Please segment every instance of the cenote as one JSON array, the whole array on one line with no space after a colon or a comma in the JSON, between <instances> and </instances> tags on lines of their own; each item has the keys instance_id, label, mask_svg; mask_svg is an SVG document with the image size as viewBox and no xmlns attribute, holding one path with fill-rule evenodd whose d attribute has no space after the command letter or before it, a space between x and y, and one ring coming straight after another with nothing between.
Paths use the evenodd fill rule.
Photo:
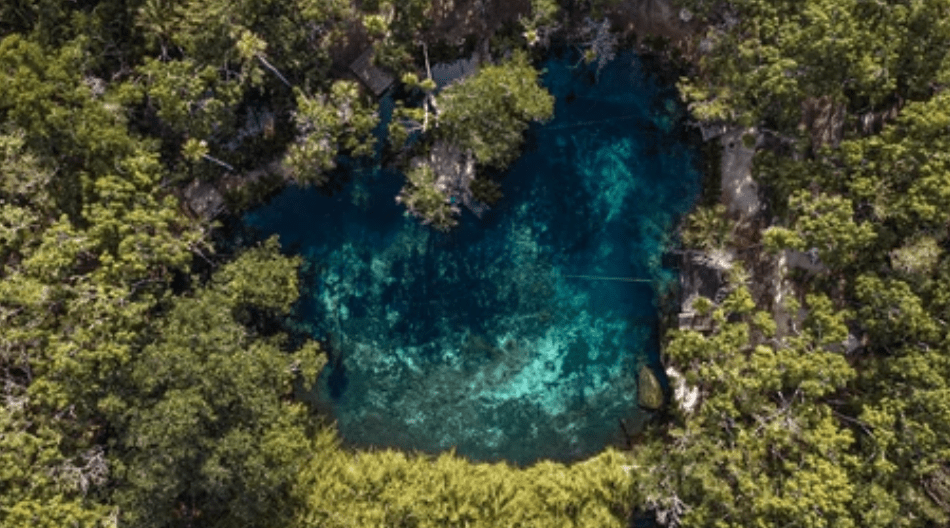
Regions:
<instances>
[{"instance_id":1,"label":"cenote","mask_svg":"<svg viewBox=\"0 0 950 528\"><path fill-rule=\"evenodd\" d=\"M676 279L675 271L662 268L661 255L671 240L675 220L690 208L700 190L694 148L686 138L684 115L673 88L659 84L633 53L626 51L605 67L594 83L590 68L564 56L545 61L543 83L556 98L554 120L529 128L524 154L509 168L501 182L504 197L480 219L465 211L456 230L445 235L421 224L393 200L404 181L401 173L379 167L354 169L350 183L330 196L318 189L287 188L274 199L244 216L244 226L262 238L277 233L285 251L304 256L305 287L293 317L317 339L330 344L336 361L327 366L309 397L331 410L346 444L355 447L390 447L434 453L451 449L470 459L528 465L541 458L567 462L589 457L622 438L620 420L635 428L649 416L637 407L636 376L640 364L658 365L657 321L660 294Z\"/></svg>"}]
</instances>

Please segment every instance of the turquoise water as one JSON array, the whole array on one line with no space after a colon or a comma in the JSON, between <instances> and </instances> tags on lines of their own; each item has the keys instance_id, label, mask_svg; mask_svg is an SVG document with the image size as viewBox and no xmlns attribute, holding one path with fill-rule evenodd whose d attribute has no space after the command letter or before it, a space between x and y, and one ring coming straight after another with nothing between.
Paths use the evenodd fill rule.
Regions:
<instances>
[{"instance_id":1,"label":"turquoise water","mask_svg":"<svg viewBox=\"0 0 950 528\"><path fill-rule=\"evenodd\" d=\"M455 448L458 453L476 460L529 464L540 458L569 461L591 456L621 438L620 418L633 428L647 416L636 407L636 371L639 365L657 363L657 294L676 277L659 264L676 216L689 209L700 189L693 153L685 139L682 111L671 88L656 85L633 54L619 54L594 85L588 68L571 69L576 61L555 58L545 63L544 85L556 96L556 119L530 130L524 155L509 169L501 183L505 197L480 219L467 212L454 232L440 235L407 216L394 199L403 180L400 174L376 168L351 169L352 180L331 196L320 190L291 188L244 217L244 224L262 236L278 233L285 250L305 255L307 285L296 314L314 337L328 343L334 358L310 396L333 412L346 443L359 447L388 446L434 452ZM601 277L647 279L643 282L605 280Z\"/></svg>"}]
</instances>

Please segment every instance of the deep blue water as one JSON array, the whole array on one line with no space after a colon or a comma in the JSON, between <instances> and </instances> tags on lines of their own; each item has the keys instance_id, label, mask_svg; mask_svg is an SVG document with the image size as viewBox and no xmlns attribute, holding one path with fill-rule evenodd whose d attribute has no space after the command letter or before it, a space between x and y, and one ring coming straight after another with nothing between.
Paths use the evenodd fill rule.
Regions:
<instances>
[{"instance_id":1,"label":"deep blue water","mask_svg":"<svg viewBox=\"0 0 950 528\"><path fill-rule=\"evenodd\" d=\"M277 232L285 249L305 256L309 283L296 313L316 339L329 341L339 361L325 370L311 396L333 411L343 438L355 447L389 446L435 452L455 447L458 453L478 460L528 464L540 458L568 461L590 456L620 438L619 418L634 427L647 416L636 407L636 371L639 365L657 363L657 293L676 276L659 265L676 217L689 209L700 189L693 153L684 136L683 111L672 88L657 85L632 53L623 53L601 72L595 85L587 68L565 58L546 61L544 84L556 97L555 119L530 129L524 155L510 167L502 181L504 198L480 219L465 211L459 228L446 236L421 225L393 200L404 180L399 173L376 168L353 170L353 181L331 197L316 189L291 188L244 217L245 225L263 236ZM570 275L648 279L648 283L574 277Z\"/></svg>"}]
</instances>

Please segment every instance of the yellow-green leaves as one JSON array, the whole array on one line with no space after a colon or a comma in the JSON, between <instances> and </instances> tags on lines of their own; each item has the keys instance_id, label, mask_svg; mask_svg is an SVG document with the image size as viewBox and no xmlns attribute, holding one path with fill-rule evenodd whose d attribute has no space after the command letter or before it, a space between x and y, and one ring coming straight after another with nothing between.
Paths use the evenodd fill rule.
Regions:
<instances>
[{"instance_id":1,"label":"yellow-green leaves","mask_svg":"<svg viewBox=\"0 0 950 528\"><path fill-rule=\"evenodd\" d=\"M185 159L193 163L198 161L208 153L208 149L207 142L203 140L198 140L194 138L190 138L182 145L182 154Z\"/></svg>"},{"instance_id":2,"label":"yellow-green leaves","mask_svg":"<svg viewBox=\"0 0 950 528\"><path fill-rule=\"evenodd\" d=\"M279 244L276 237L271 237L260 246L246 250L238 259L223 266L215 275L214 282L218 290L224 295L232 306L252 306L264 309L271 309L283 314L288 312L291 305L298 298L298 283L297 270L301 261L300 257L287 258L279 255Z\"/></svg>"},{"instance_id":3,"label":"yellow-green leaves","mask_svg":"<svg viewBox=\"0 0 950 528\"><path fill-rule=\"evenodd\" d=\"M240 95L234 82L219 82L216 69L187 58L181 60L165 62L147 58L138 69L143 78L147 104L155 110L157 116L177 132L186 133L192 137L203 138L211 134L214 127L228 124L236 104Z\"/></svg>"},{"instance_id":4,"label":"yellow-green leaves","mask_svg":"<svg viewBox=\"0 0 950 528\"><path fill-rule=\"evenodd\" d=\"M808 312L805 322L805 328L811 333L815 342L821 345L841 344L847 337L849 331L845 324L847 318L852 315L845 311L836 311L830 300L825 294L806 294L806 304Z\"/></svg>"},{"instance_id":5,"label":"yellow-green leaves","mask_svg":"<svg viewBox=\"0 0 950 528\"><path fill-rule=\"evenodd\" d=\"M934 272L943 254L943 250L933 236L921 235L920 236L891 251L889 255L891 260L891 264L894 269L903 273L919 276L927 276Z\"/></svg>"},{"instance_id":6,"label":"yellow-green leaves","mask_svg":"<svg viewBox=\"0 0 950 528\"><path fill-rule=\"evenodd\" d=\"M769 252L776 253L786 249L790 249L801 250L806 249L806 243L796 231L778 226L771 226L762 232L763 246Z\"/></svg>"},{"instance_id":7,"label":"yellow-green leaves","mask_svg":"<svg viewBox=\"0 0 950 528\"><path fill-rule=\"evenodd\" d=\"M899 343L908 338L927 341L936 339L940 333L938 325L927 312L920 297L913 292L907 283L898 279L882 279L872 274L862 274L855 279L854 287L859 306L857 312L864 326L868 329L876 344L885 346L889 344Z\"/></svg>"},{"instance_id":8,"label":"yellow-green leaves","mask_svg":"<svg viewBox=\"0 0 950 528\"><path fill-rule=\"evenodd\" d=\"M830 300L822 296L808 296L809 306L815 311L807 324L811 334L796 338L774 339L775 323L767 312L756 310L747 287L739 285L714 311L716 323L709 336L693 331L671 331L663 354L703 396L696 409L672 423L666 431L635 450L635 462L639 467L636 487L660 519L683 526L763 527L787 524L818 527L855 526L850 512L855 486L848 471L853 461L853 437L833 415L826 396L837 393L855 378L854 370L841 355L826 350L820 345L844 338L843 314L831 312Z\"/></svg>"},{"instance_id":9,"label":"yellow-green leaves","mask_svg":"<svg viewBox=\"0 0 950 528\"><path fill-rule=\"evenodd\" d=\"M388 450L352 454L337 449L329 432L323 432L317 441L324 446L302 472L297 492L306 498L297 520L297 525L332 528L354 526L399 527L408 523L421 527L547 527L562 526L599 528L624 525L633 499L632 478L623 468L627 458L611 449L587 461L570 465L543 461L524 469L511 468L505 464L473 463L450 452L438 456L410 455Z\"/></svg>"}]
</instances>

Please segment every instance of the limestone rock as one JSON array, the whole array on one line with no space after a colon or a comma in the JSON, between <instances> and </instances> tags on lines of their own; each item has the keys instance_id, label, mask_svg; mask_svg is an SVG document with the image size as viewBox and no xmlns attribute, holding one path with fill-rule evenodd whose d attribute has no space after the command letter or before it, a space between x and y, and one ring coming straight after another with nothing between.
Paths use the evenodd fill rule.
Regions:
<instances>
[{"instance_id":1,"label":"limestone rock","mask_svg":"<svg viewBox=\"0 0 950 528\"><path fill-rule=\"evenodd\" d=\"M188 207L197 215L207 220L211 220L225 210L224 198L213 184L195 179L184 189L183 194Z\"/></svg>"},{"instance_id":2,"label":"limestone rock","mask_svg":"<svg viewBox=\"0 0 950 528\"><path fill-rule=\"evenodd\" d=\"M660 409L664 403L664 396L662 388L658 379L652 369L645 365L640 367L638 374L638 404L645 409L654 410Z\"/></svg>"},{"instance_id":3,"label":"limestone rock","mask_svg":"<svg viewBox=\"0 0 950 528\"><path fill-rule=\"evenodd\" d=\"M472 56L467 59L459 59L451 63L436 63L431 66L431 75L433 80L440 89L445 87L457 81L460 81L476 73L478 70L481 58L477 51Z\"/></svg>"},{"instance_id":4,"label":"limestone rock","mask_svg":"<svg viewBox=\"0 0 950 528\"><path fill-rule=\"evenodd\" d=\"M730 212L738 212L742 220L748 220L755 216L763 208L758 193L758 183L752 178L752 170L753 158L761 137L760 132L755 128L737 127L719 137L722 146L721 169L721 183L723 199ZM745 139L746 135L755 139L755 145L747 145Z\"/></svg>"},{"instance_id":5,"label":"limestone rock","mask_svg":"<svg viewBox=\"0 0 950 528\"><path fill-rule=\"evenodd\" d=\"M679 9L669 0L633 0L619 3L615 8L616 15L619 19L620 25L629 27L639 35L656 35L665 37L675 40L688 36L696 31L701 27L701 23L687 10Z\"/></svg>"},{"instance_id":6,"label":"limestone rock","mask_svg":"<svg viewBox=\"0 0 950 528\"><path fill-rule=\"evenodd\" d=\"M698 405L700 393L699 388L687 385L685 378L678 370L673 367L667 367L666 373L673 387L674 400L682 413L687 416L693 413Z\"/></svg>"}]
</instances>

